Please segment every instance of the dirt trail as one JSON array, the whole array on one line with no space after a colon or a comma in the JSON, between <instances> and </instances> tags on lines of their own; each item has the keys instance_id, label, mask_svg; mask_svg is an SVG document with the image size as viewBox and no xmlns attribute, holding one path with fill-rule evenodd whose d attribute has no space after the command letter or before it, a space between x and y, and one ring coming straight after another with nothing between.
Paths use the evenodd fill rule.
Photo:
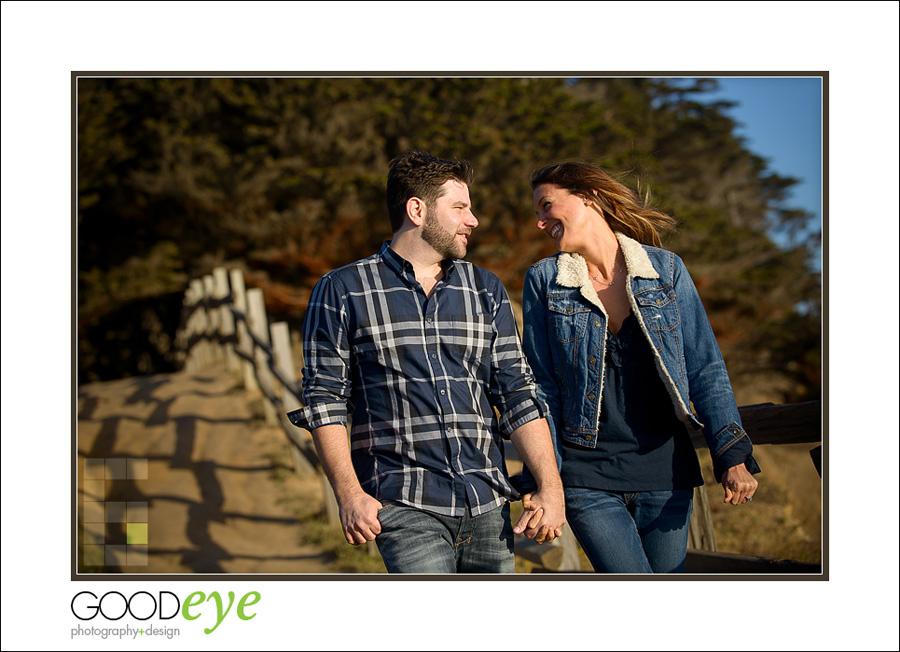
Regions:
<instances>
[{"instance_id":1,"label":"dirt trail","mask_svg":"<svg viewBox=\"0 0 900 652\"><path fill-rule=\"evenodd\" d=\"M250 399L230 373L214 369L202 372L169 374L82 385L78 395L78 442L79 570L87 572L124 573L338 573L337 565L315 546L301 545L297 517L285 503L286 493L300 488L314 500L321 501L319 480L303 481L289 476L275 459L286 459L285 437L277 428L258 428L253 419Z\"/></svg>"}]
</instances>

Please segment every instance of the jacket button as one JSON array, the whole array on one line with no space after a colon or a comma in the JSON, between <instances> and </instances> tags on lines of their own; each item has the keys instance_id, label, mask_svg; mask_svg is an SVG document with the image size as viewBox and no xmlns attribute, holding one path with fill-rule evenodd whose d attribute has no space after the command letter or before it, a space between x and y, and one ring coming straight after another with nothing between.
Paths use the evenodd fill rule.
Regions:
<instances>
[{"instance_id":1,"label":"jacket button","mask_svg":"<svg viewBox=\"0 0 900 652\"><path fill-rule=\"evenodd\" d=\"M588 398L593 401L595 399L595 395L594 394L590 394Z\"/></svg>"},{"instance_id":2,"label":"jacket button","mask_svg":"<svg viewBox=\"0 0 900 652\"><path fill-rule=\"evenodd\" d=\"M572 306L567 306L567 312L570 313L574 310L573 309Z\"/></svg>"},{"instance_id":3,"label":"jacket button","mask_svg":"<svg viewBox=\"0 0 900 652\"><path fill-rule=\"evenodd\" d=\"M589 362L591 363L589 364L595 364L596 362L596 358L590 358Z\"/></svg>"},{"instance_id":4,"label":"jacket button","mask_svg":"<svg viewBox=\"0 0 900 652\"><path fill-rule=\"evenodd\" d=\"M735 434L739 434L740 430L736 428L731 431Z\"/></svg>"},{"instance_id":5,"label":"jacket button","mask_svg":"<svg viewBox=\"0 0 900 652\"><path fill-rule=\"evenodd\" d=\"M585 439L589 441L590 440L592 439L592 435L585 435Z\"/></svg>"}]
</instances>

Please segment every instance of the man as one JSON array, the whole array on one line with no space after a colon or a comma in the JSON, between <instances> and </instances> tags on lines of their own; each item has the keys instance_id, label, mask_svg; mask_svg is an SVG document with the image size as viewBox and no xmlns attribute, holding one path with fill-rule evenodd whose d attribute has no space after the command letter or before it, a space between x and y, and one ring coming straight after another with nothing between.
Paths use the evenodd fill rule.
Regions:
<instances>
[{"instance_id":1,"label":"man","mask_svg":"<svg viewBox=\"0 0 900 652\"><path fill-rule=\"evenodd\" d=\"M444 161L424 152L408 151L391 161L386 194L393 235L378 254L326 274L313 290L304 323L303 409L290 413L291 422L311 430L321 462L336 494L345 538L353 545L375 540L389 572L424 573L451 572L514 572L513 532L523 532L540 543L560 535L565 518L563 493L542 404L537 398L533 378L523 356L507 294L496 275L460 260L465 256L469 237L478 222L472 211L468 189L473 173L468 161ZM505 470L501 436L509 437L536 477L538 490L526 499L526 511L513 530L508 501L518 499ZM353 412L349 446L346 431L348 405Z\"/></svg>"}]
</instances>

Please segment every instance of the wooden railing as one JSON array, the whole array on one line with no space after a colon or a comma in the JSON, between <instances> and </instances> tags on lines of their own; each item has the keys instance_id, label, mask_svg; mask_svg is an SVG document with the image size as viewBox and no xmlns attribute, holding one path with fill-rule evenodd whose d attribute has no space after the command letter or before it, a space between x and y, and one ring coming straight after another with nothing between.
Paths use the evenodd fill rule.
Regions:
<instances>
[{"instance_id":1,"label":"wooden railing","mask_svg":"<svg viewBox=\"0 0 900 652\"><path fill-rule=\"evenodd\" d=\"M224 365L228 370L241 374L244 389L261 394L266 425L282 428L287 439L294 471L303 476L318 475L322 483L327 517L333 525L339 522L337 505L332 491L319 463L310 433L290 423L285 414L301 406L301 401L292 351L290 330L286 322L269 323L262 289L256 288L246 289L242 271L237 269L216 268L212 274L192 281L185 293L181 326L176 341L182 353L184 371L196 371L215 365Z\"/></svg>"},{"instance_id":2,"label":"wooden railing","mask_svg":"<svg viewBox=\"0 0 900 652\"><path fill-rule=\"evenodd\" d=\"M822 564L717 552L714 530L705 488L699 487L695 489L694 512L692 516L686 572L701 573L820 573ZM821 479L822 406L820 400L796 404L777 405L771 403L740 407L741 421L754 445L819 444L810 450L811 461ZM706 444L700 432L693 437L695 448L705 448Z\"/></svg>"},{"instance_id":3,"label":"wooden railing","mask_svg":"<svg viewBox=\"0 0 900 652\"><path fill-rule=\"evenodd\" d=\"M821 572L821 564L791 560L718 552L706 488L702 485L694 490L694 505L690 525L688 550L685 573L746 574L816 574ZM765 404L740 407L741 420L754 445L819 444L810 450L811 462L821 478L821 401L783 405ZM527 541L517 542L516 553L538 566L542 572L581 572L577 543L569 530L567 534L550 545L538 546ZM693 440L695 448L706 448L706 443L701 433L695 433Z\"/></svg>"},{"instance_id":4,"label":"wooden railing","mask_svg":"<svg viewBox=\"0 0 900 652\"><path fill-rule=\"evenodd\" d=\"M288 441L295 472L302 475L316 474L321 478L329 522L339 523L337 506L333 493L320 465L309 433L291 424L285 414L301 405L288 325L284 322L268 324L262 289L245 289L243 273L237 269L216 268L212 274L192 281L185 294L182 324L177 338L186 371L196 371L212 365L224 365L227 369L240 373L246 389L262 393L266 424L281 427ZM716 551L715 533L704 486L695 489L686 572L693 573L820 573L821 564L724 553ZM810 451L812 462L821 478L821 402L815 402L787 405L762 404L739 408L743 424L755 445L811 443L820 444ZM541 570L552 572L577 572L581 570L578 558L578 545L568 527L564 535L551 544L539 546L527 540L517 540L516 554L532 562ZM694 447L706 447L702 434L695 433Z\"/></svg>"}]
</instances>

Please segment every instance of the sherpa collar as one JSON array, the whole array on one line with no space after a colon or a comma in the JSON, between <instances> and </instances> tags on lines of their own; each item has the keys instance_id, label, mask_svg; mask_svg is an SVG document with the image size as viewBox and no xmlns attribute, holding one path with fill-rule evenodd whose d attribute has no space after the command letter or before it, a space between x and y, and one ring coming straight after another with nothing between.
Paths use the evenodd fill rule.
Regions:
<instances>
[{"instance_id":1,"label":"sherpa collar","mask_svg":"<svg viewBox=\"0 0 900 652\"><path fill-rule=\"evenodd\" d=\"M582 296L589 302L598 307L606 314L602 303L597 295L589 276L586 261L580 254L564 252L557 258L557 275L556 282L564 287L579 288ZM638 276L648 278L659 278L659 274L654 268L646 252L640 243L620 233L616 233L625 261L627 273L627 278Z\"/></svg>"}]
</instances>

